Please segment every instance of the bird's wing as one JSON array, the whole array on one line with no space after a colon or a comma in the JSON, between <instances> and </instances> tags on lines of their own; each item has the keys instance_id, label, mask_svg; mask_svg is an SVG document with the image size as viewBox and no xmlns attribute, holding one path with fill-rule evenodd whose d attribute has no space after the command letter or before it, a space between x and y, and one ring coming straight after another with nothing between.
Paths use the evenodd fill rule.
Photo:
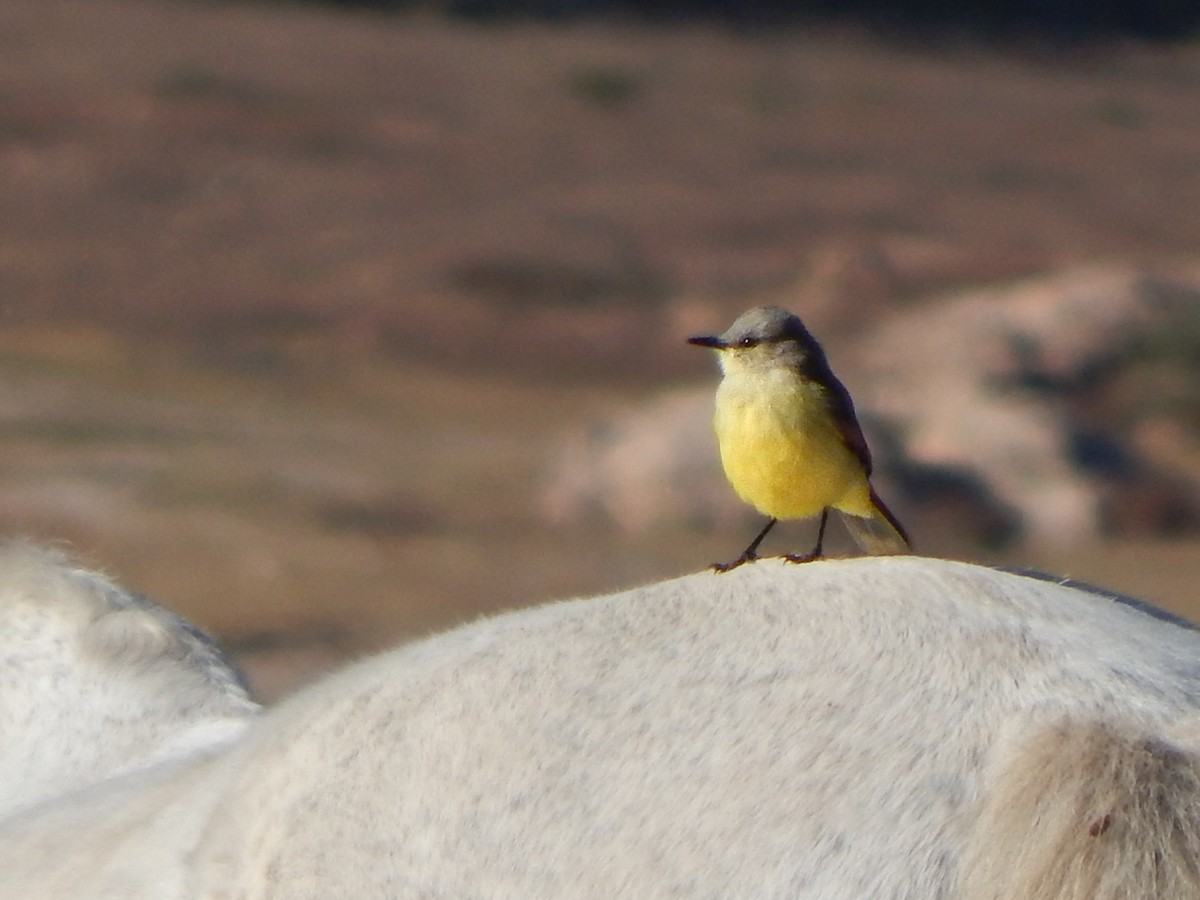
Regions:
<instances>
[{"instance_id":1,"label":"bird's wing","mask_svg":"<svg viewBox=\"0 0 1200 900\"><path fill-rule=\"evenodd\" d=\"M825 388L829 410L844 444L851 450L860 462L866 475L870 476L872 469L871 455L862 431L857 419L852 399L847 389L833 373L824 359L813 354L807 361L807 377L821 384Z\"/></svg>"}]
</instances>

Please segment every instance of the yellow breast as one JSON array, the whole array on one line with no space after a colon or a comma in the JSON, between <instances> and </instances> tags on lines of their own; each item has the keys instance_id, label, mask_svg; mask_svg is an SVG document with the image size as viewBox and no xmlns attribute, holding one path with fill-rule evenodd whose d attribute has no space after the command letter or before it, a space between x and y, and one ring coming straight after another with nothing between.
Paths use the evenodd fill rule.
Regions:
<instances>
[{"instance_id":1,"label":"yellow breast","mask_svg":"<svg viewBox=\"0 0 1200 900\"><path fill-rule=\"evenodd\" d=\"M862 515L871 511L867 482L860 462L844 442L828 408L823 388L789 371L750 375L726 375L717 392L715 427L725 474L740 497L766 515L781 519L803 518L819 514L827 506Z\"/></svg>"}]
</instances>

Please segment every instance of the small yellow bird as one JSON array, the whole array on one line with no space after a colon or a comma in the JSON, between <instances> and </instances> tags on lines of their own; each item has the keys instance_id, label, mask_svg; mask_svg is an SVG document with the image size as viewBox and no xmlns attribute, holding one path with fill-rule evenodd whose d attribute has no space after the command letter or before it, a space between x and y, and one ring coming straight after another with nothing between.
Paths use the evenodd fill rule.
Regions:
<instances>
[{"instance_id":1,"label":"small yellow bird","mask_svg":"<svg viewBox=\"0 0 1200 900\"><path fill-rule=\"evenodd\" d=\"M816 545L804 556L785 554L783 558L798 563L820 558L829 509L837 509L858 546L868 554L881 555L911 552L908 534L870 485L871 458L848 392L831 370L823 350L798 317L779 307L759 307L744 313L723 335L691 337L689 343L715 349L724 376L717 390L714 424L724 470L737 495L770 519L738 559L711 567L721 573L758 558L757 547L778 520L821 516Z\"/></svg>"}]
</instances>

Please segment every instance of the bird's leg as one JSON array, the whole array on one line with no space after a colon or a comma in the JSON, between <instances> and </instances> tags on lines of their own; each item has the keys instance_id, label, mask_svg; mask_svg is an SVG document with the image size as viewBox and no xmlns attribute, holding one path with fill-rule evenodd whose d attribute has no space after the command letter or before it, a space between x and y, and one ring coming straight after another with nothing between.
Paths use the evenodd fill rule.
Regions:
<instances>
[{"instance_id":1,"label":"bird's leg","mask_svg":"<svg viewBox=\"0 0 1200 900\"><path fill-rule=\"evenodd\" d=\"M737 559L727 563L714 563L709 567L717 573L727 572L745 563L754 561L758 558L756 550L762 541L778 520L773 516Z\"/></svg>"},{"instance_id":2,"label":"bird's leg","mask_svg":"<svg viewBox=\"0 0 1200 900\"><path fill-rule=\"evenodd\" d=\"M818 534L816 543L812 551L805 555L784 554L783 558L789 562L796 563L802 563L812 561L822 557L822 553L823 539L827 522L829 509L825 507L822 511L820 520Z\"/></svg>"}]
</instances>

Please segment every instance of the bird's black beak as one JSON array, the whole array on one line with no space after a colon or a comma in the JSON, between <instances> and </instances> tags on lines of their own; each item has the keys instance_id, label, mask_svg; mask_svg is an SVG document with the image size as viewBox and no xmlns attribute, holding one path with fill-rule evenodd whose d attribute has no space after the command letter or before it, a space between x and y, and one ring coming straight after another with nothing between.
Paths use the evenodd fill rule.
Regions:
<instances>
[{"instance_id":1,"label":"bird's black beak","mask_svg":"<svg viewBox=\"0 0 1200 900\"><path fill-rule=\"evenodd\" d=\"M726 345L724 341L720 338L715 336L695 336L687 339L688 343L695 345L703 346L718 350L725 349Z\"/></svg>"}]
</instances>

